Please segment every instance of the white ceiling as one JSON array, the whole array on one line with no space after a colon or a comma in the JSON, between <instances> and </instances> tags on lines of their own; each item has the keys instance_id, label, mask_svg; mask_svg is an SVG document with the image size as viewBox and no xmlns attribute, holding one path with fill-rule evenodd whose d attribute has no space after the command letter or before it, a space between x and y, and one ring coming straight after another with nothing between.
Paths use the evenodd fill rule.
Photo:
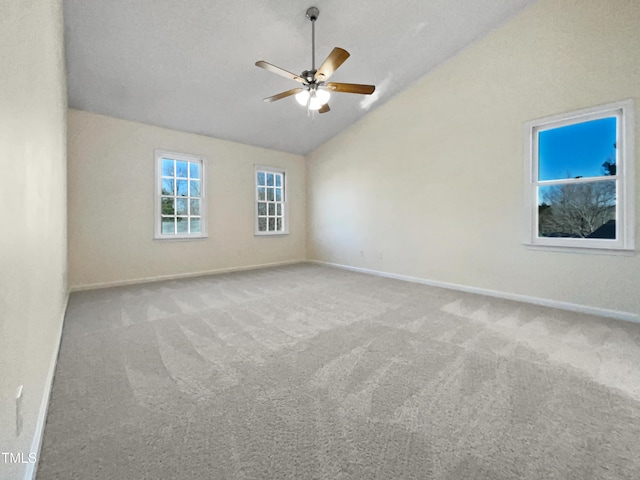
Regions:
<instances>
[{"instance_id":1,"label":"white ceiling","mask_svg":"<svg viewBox=\"0 0 640 480\"><path fill-rule=\"evenodd\" d=\"M504 22L535 0L239 0L234 2L209 0L64 0L69 107L178 130L191 132L294 153L306 154L340 132L463 48ZM257 60L264 60L297 74L311 67L311 24L304 14L312 4L321 10L316 25L316 67L336 45L350 52L351 56L330 79L337 82L374 84L378 88L372 96L332 93L330 112L312 117L290 97L269 104L261 99L297 87L298 83L253 66Z\"/></svg>"}]
</instances>

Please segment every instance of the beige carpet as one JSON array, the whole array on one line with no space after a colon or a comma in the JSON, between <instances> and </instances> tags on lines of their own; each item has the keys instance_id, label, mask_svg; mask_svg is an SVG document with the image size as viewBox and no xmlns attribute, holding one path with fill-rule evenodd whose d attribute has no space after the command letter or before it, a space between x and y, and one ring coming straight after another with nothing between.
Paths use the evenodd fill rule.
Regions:
<instances>
[{"instance_id":1,"label":"beige carpet","mask_svg":"<svg viewBox=\"0 0 640 480\"><path fill-rule=\"evenodd\" d=\"M38 480L195 479L488 479L640 479L640 325L631 324L456 292L313 265L302 265L72 294L67 314L38 473Z\"/></svg>"}]
</instances>

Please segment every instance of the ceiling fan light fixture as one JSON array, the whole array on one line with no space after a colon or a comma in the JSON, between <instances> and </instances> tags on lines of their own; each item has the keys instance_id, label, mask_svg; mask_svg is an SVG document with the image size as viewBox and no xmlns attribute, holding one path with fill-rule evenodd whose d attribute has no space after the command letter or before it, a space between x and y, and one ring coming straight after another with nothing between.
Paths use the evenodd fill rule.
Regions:
<instances>
[{"instance_id":1,"label":"ceiling fan light fixture","mask_svg":"<svg viewBox=\"0 0 640 480\"><path fill-rule=\"evenodd\" d=\"M329 92L325 90L315 90L310 93L309 108L311 110L318 110L322 108L328 101L330 96Z\"/></svg>"},{"instance_id":2,"label":"ceiling fan light fixture","mask_svg":"<svg viewBox=\"0 0 640 480\"><path fill-rule=\"evenodd\" d=\"M322 89L310 90L305 89L295 95L296 101L302 106L307 107L311 110L318 110L329 101L330 96L330 92L326 90Z\"/></svg>"},{"instance_id":3,"label":"ceiling fan light fixture","mask_svg":"<svg viewBox=\"0 0 640 480\"><path fill-rule=\"evenodd\" d=\"M309 90L305 89L295 95L295 97L296 101L302 106L306 107L309 100L310 94Z\"/></svg>"}]
</instances>

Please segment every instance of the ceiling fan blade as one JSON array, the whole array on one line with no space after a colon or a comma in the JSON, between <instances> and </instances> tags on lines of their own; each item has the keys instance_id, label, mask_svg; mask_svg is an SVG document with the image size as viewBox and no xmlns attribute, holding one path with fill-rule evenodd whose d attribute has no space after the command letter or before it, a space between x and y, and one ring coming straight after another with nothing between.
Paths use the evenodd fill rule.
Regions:
<instances>
[{"instance_id":1,"label":"ceiling fan blade","mask_svg":"<svg viewBox=\"0 0 640 480\"><path fill-rule=\"evenodd\" d=\"M269 63L261 60L256 62L255 65L268 71L299 82L302 83L307 82L300 76L285 70Z\"/></svg>"},{"instance_id":2,"label":"ceiling fan blade","mask_svg":"<svg viewBox=\"0 0 640 480\"><path fill-rule=\"evenodd\" d=\"M320 67L316 72L314 77L316 81L326 81L340 66L350 55L345 49L335 47Z\"/></svg>"},{"instance_id":3,"label":"ceiling fan blade","mask_svg":"<svg viewBox=\"0 0 640 480\"><path fill-rule=\"evenodd\" d=\"M346 93L366 94L368 95L372 94L375 90L375 86L373 85L342 83L328 82L330 83L324 84L326 88L332 91Z\"/></svg>"},{"instance_id":4,"label":"ceiling fan blade","mask_svg":"<svg viewBox=\"0 0 640 480\"><path fill-rule=\"evenodd\" d=\"M273 102L287 97L298 93L304 89L301 88L295 88L263 99L264 101L269 102Z\"/></svg>"},{"instance_id":5,"label":"ceiling fan blade","mask_svg":"<svg viewBox=\"0 0 640 480\"><path fill-rule=\"evenodd\" d=\"M318 110L320 114L325 113L329 111L330 111L330 107L329 107L328 103L326 103Z\"/></svg>"}]
</instances>

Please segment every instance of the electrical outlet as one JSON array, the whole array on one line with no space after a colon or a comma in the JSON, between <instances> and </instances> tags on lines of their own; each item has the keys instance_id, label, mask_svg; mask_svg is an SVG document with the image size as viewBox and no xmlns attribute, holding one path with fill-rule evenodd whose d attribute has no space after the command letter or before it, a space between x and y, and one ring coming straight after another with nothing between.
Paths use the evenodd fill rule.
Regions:
<instances>
[{"instance_id":1,"label":"electrical outlet","mask_svg":"<svg viewBox=\"0 0 640 480\"><path fill-rule=\"evenodd\" d=\"M16 436L20 436L22 432L23 426L23 385L20 385L17 390L16 397Z\"/></svg>"},{"instance_id":2,"label":"electrical outlet","mask_svg":"<svg viewBox=\"0 0 640 480\"><path fill-rule=\"evenodd\" d=\"M360 250L360 257L362 257L363 259L364 255L364 251L362 250Z\"/></svg>"}]
</instances>

